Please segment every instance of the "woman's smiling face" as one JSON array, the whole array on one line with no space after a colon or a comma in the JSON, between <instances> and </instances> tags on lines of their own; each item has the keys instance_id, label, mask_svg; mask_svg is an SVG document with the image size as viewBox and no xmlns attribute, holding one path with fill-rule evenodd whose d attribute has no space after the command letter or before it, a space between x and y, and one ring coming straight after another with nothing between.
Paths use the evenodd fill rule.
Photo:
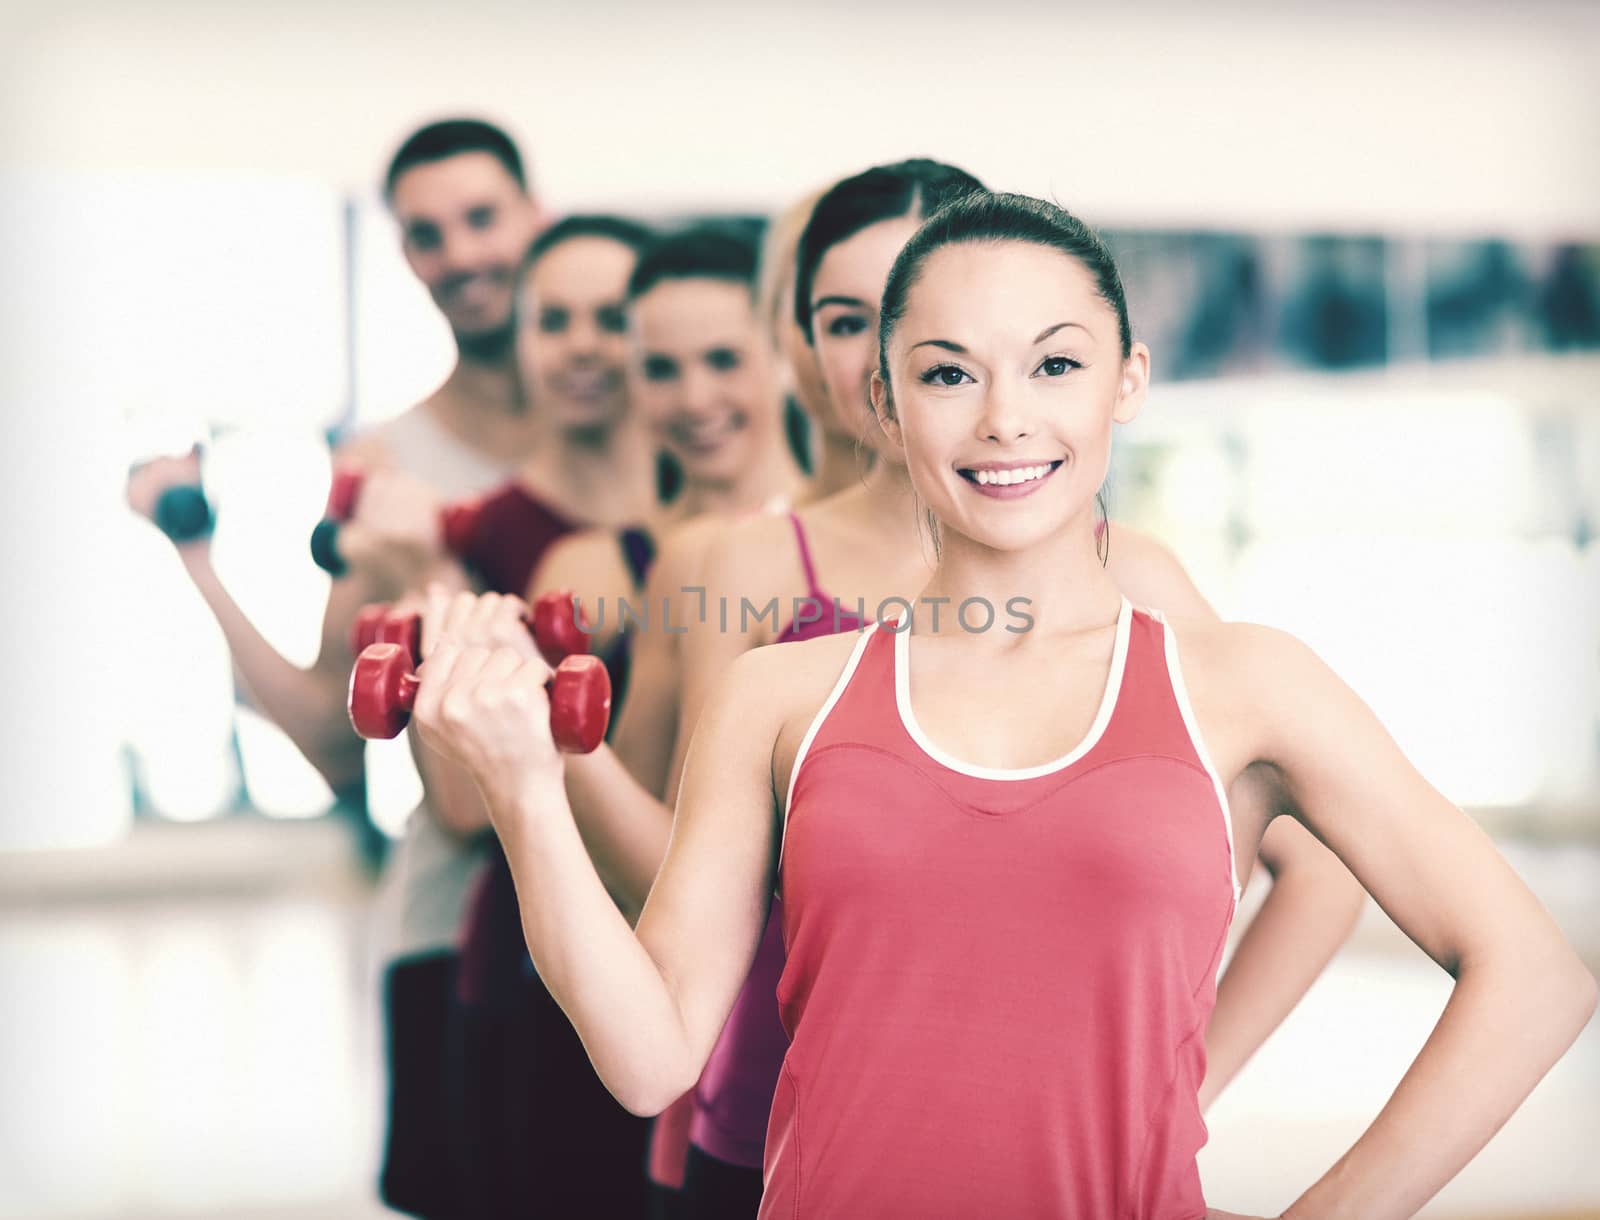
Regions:
<instances>
[{"instance_id":1,"label":"woman's smiling face","mask_svg":"<svg viewBox=\"0 0 1600 1220\"><path fill-rule=\"evenodd\" d=\"M879 304L894 260L919 225L919 217L903 216L874 223L829 248L818 263L811 294L813 340L833 418L825 425L830 430L866 440L898 460L894 447L881 446L882 435L873 418L868 383L878 364Z\"/></svg>"},{"instance_id":2,"label":"woman's smiling face","mask_svg":"<svg viewBox=\"0 0 1600 1220\"><path fill-rule=\"evenodd\" d=\"M1082 263L1064 253L1021 240L965 242L943 246L928 255L910 289L885 356L893 394L876 382L874 392L886 434L898 442L919 498L945 528L1001 551L1023 549L1091 514L1109 465L1112 424L1132 420L1142 402L1148 375L1148 351L1138 343L1124 359L1117 316Z\"/></svg>"},{"instance_id":3,"label":"woman's smiling face","mask_svg":"<svg viewBox=\"0 0 1600 1220\"><path fill-rule=\"evenodd\" d=\"M637 257L629 246L608 238L588 235L570 238L548 249L527 272L523 281L517 355L526 384L533 386L534 401L562 427L609 426L618 422L626 411L626 286Z\"/></svg>"},{"instance_id":4,"label":"woman's smiling face","mask_svg":"<svg viewBox=\"0 0 1600 1220\"><path fill-rule=\"evenodd\" d=\"M656 442L678 459L689 479L726 482L748 467L778 422L780 407L770 340L760 327L749 285L720 279L698 277L662 280L632 302L635 401Z\"/></svg>"}]
</instances>

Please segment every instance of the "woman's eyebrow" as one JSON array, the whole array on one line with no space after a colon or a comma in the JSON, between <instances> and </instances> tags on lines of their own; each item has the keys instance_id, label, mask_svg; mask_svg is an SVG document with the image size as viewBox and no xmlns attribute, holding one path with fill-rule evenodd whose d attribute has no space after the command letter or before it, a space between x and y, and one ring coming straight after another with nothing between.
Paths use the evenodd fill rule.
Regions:
<instances>
[{"instance_id":1,"label":"woman's eyebrow","mask_svg":"<svg viewBox=\"0 0 1600 1220\"><path fill-rule=\"evenodd\" d=\"M847 296L831 295L816 300L812 306L813 312L818 312L827 306L832 305L854 308L866 308L866 303L860 299Z\"/></svg>"},{"instance_id":2,"label":"woman's eyebrow","mask_svg":"<svg viewBox=\"0 0 1600 1220\"><path fill-rule=\"evenodd\" d=\"M1089 328L1080 323L1072 321L1064 321L1045 328L1033 341L1034 345L1040 344L1050 337L1064 328L1075 327L1081 330L1093 340L1093 335Z\"/></svg>"},{"instance_id":3,"label":"woman's eyebrow","mask_svg":"<svg viewBox=\"0 0 1600 1220\"><path fill-rule=\"evenodd\" d=\"M1092 332L1083 324L1072 321L1064 321L1048 327L1033 339L1032 345L1038 345L1064 328L1074 327L1083 331L1092 339ZM929 339L912 345L911 351L922 346L933 346L959 354L967 354L967 349L956 342L942 339Z\"/></svg>"}]
</instances>

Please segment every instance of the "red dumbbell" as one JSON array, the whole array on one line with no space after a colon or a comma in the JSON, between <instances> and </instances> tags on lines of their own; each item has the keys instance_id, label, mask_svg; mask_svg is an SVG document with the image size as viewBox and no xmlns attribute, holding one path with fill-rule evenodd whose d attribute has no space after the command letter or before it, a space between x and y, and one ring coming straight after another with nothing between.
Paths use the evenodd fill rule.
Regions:
<instances>
[{"instance_id":1,"label":"red dumbbell","mask_svg":"<svg viewBox=\"0 0 1600 1220\"><path fill-rule=\"evenodd\" d=\"M351 466L339 466L334 469L324 514L325 518L336 521L348 521L354 514L355 506L364 478L364 473L360 468Z\"/></svg>"},{"instance_id":2,"label":"red dumbbell","mask_svg":"<svg viewBox=\"0 0 1600 1220\"><path fill-rule=\"evenodd\" d=\"M588 623L571 590L552 590L540 596L523 619L544 659L553 666L568 656L587 654L590 650ZM352 651L359 655L374 643L393 643L403 646L415 666L421 662L421 617L416 611L395 614L388 603L371 603L361 608L354 621L351 632Z\"/></svg>"},{"instance_id":3,"label":"red dumbbell","mask_svg":"<svg viewBox=\"0 0 1600 1220\"><path fill-rule=\"evenodd\" d=\"M366 472L357 467L343 466L335 469L323 518L313 530L310 552L318 566L337 579L349 569L338 548L339 526L353 517ZM440 511L440 533L444 548L457 557L465 556L471 548L478 526L482 500L475 498L463 502L444 506Z\"/></svg>"},{"instance_id":4,"label":"red dumbbell","mask_svg":"<svg viewBox=\"0 0 1600 1220\"><path fill-rule=\"evenodd\" d=\"M420 683L403 645L379 642L368 647L358 658L351 677L348 700L351 721L359 735L366 739L389 739L398 736L408 724ZM574 655L561 660L546 688L550 699L550 729L557 748L568 753L591 753L604 739L609 722L612 686L601 659L588 655Z\"/></svg>"},{"instance_id":5,"label":"red dumbbell","mask_svg":"<svg viewBox=\"0 0 1600 1220\"><path fill-rule=\"evenodd\" d=\"M562 751L590 753L604 738L609 721L611 690L609 677L599 659L588 655L590 640L571 590L554 590L540 596L524 619L543 658L557 669L550 686L552 734ZM358 734L367 739L396 737L408 723L418 684L414 671L420 659L420 617L417 613L389 614L387 606L371 605L359 612L352 635L360 650L347 693L349 714Z\"/></svg>"},{"instance_id":6,"label":"red dumbbell","mask_svg":"<svg viewBox=\"0 0 1600 1220\"><path fill-rule=\"evenodd\" d=\"M384 623L391 613L391 604L385 602L367 603L359 609L351 627L350 636L351 651L358 655L373 643L381 642L380 633Z\"/></svg>"}]
</instances>

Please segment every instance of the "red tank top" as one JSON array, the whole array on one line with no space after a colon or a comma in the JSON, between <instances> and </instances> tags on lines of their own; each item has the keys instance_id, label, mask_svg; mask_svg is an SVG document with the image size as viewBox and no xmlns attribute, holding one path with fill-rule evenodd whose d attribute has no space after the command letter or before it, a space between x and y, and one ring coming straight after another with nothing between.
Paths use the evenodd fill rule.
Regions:
<instances>
[{"instance_id":1,"label":"red tank top","mask_svg":"<svg viewBox=\"0 0 1600 1220\"><path fill-rule=\"evenodd\" d=\"M770 1107L789 1040L779 1017L776 993L784 962L781 901L774 899L768 921L749 974L695 1089L689 1137L694 1144L721 1161L753 1169L761 1168ZM804 529L797 514L789 512L808 593L774 643L809 639L840 632L861 630L862 617L840 606L820 587Z\"/></svg>"},{"instance_id":2,"label":"red tank top","mask_svg":"<svg viewBox=\"0 0 1600 1220\"><path fill-rule=\"evenodd\" d=\"M640 1215L644 1207L645 1186L641 1172L650 1125L625 1112L596 1076L575 1028L534 972L525 944L513 879L497 840L491 839L488 859L472 894L462 934L457 989L468 1053L492 1056L497 1089L474 1104L492 1103L498 1141L487 1141L478 1153L495 1171L474 1186L482 1215L569 1214L571 1200L586 1199L594 1214ZM553 543L578 527L514 481L485 498L465 561L489 590L525 597L536 567ZM535 1165L547 1211L535 1212L527 1197L512 1197L526 1180L504 1171L502 1162Z\"/></svg>"},{"instance_id":3,"label":"red tank top","mask_svg":"<svg viewBox=\"0 0 1600 1220\"><path fill-rule=\"evenodd\" d=\"M773 1105L765 1154L764 1220L849 1216L895 1217L1052 1216L1138 1220L1197 1220L1205 1214L1195 1156L1207 1137L1196 1098L1218 965L1238 895L1226 796L1195 731L1171 636L1160 619L1123 603L1106 693L1084 742L1056 762L1017 771L980 768L949 757L919 730L910 706L906 633L870 628L807 734L791 776L780 868L787 961L778 992L783 1021L792 1038Z\"/></svg>"},{"instance_id":4,"label":"red tank top","mask_svg":"<svg viewBox=\"0 0 1600 1220\"><path fill-rule=\"evenodd\" d=\"M552 543L580 527L537 498L519 481L513 481L481 498L478 518L461 558L464 565L477 576L488 590L525 597L538 562Z\"/></svg>"}]
</instances>

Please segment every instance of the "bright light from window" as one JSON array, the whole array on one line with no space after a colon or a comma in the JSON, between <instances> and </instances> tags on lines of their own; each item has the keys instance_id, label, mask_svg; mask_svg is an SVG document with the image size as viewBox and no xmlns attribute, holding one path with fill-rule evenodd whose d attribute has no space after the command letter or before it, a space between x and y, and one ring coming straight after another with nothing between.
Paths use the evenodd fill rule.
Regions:
<instances>
[{"instance_id":1,"label":"bright light from window","mask_svg":"<svg viewBox=\"0 0 1600 1220\"><path fill-rule=\"evenodd\" d=\"M422 784L406 736L402 736L391 741L375 741L367 743L365 756L369 815L377 827L393 839L403 835L406 821L421 801L423 792Z\"/></svg>"},{"instance_id":2,"label":"bright light from window","mask_svg":"<svg viewBox=\"0 0 1600 1220\"><path fill-rule=\"evenodd\" d=\"M143 1078L133 1090L150 1108L131 1133L144 1174L168 1206L207 1207L216 1214L234 1200L244 1158L228 1122L218 1120L229 1112L241 1070L253 1049L244 1037L249 1028L243 964L220 933L190 923L165 929L141 964L129 1018L133 1033L132 1066Z\"/></svg>"},{"instance_id":3,"label":"bright light from window","mask_svg":"<svg viewBox=\"0 0 1600 1220\"><path fill-rule=\"evenodd\" d=\"M382 200L370 195L358 201L355 231L355 305L357 377L357 421L362 427L386 420L425 397L449 375L457 353L447 325L404 260L397 228Z\"/></svg>"},{"instance_id":4,"label":"bright light from window","mask_svg":"<svg viewBox=\"0 0 1600 1220\"><path fill-rule=\"evenodd\" d=\"M1242 556L1238 585L1238 617L1283 628L1303 639L1368 702L1418 768L1451 799L1463 805L1516 807L1543 795L1563 770L1585 766L1594 716L1573 671L1594 665L1593 629L1576 621L1584 600L1580 563L1565 545L1503 541L1453 542L1355 538L1299 539L1260 543Z\"/></svg>"},{"instance_id":5,"label":"bright light from window","mask_svg":"<svg viewBox=\"0 0 1600 1220\"><path fill-rule=\"evenodd\" d=\"M1239 430L1246 447L1244 498L1250 527L1255 536L1428 534L1461 537L1509 534L1536 527L1542 500L1534 438L1527 413L1511 400L1493 395L1376 393L1368 386L1359 394L1340 395L1338 381L1326 381L1300 400L1255 401L1239 415Z\"/></svg>"},{"instance_id":6,"label":"bright light from window","mask_svg":"<svg viewBox=\"0 0 1600 1220\"><path fill-rule=\"evenodd\" d=\"M297 666L309 667L318 655L323 615L331 581L310 559L309 538L326 502L330 476L329 451L320 437L306 430L273 429L234 433L219 439L206 469L208 492L213 488L218 524L212 561L231 594L267 640Z\"/></svg>"},{"instance_id":7,"label":"bright light from window","mask_svg":"<svg viewBox=\"0 0 1600 1220\"><path fill-rule=\"evenodd\" d=\"M348 930L325 904L284 903L261 911L247 930L245 947L250 961L242 1004L247 1022L242 1041L252 1049L235 1082L243 1102L232 1135L247 1157L240 1176L230 1185L237 1198L254 1200L335 1197L351 1178L351 1168L363 1154L358 1139L361 1098L355 1095L352 1066L354 1037ZM296 1166L291 1178L280 1172L285 1163Z\"/></svg>"},{"instance_id":8,"label":"bright light from window","mask_svg":"<svg viewBox=\"0 0 1600 1220\"><path fill-rule=\"evenodd\" d=\"M320 815L331 807L333 798L328 786L282 730L247 707L240 706L236 712L236 730L245 786L252 807L270 817L303 818Z\"/></svg>"},{"instance_id":9,"label":"bright light from window","mask_svg":"<svg viewBox=\"0 0 1600 1220\"><path fill-rule=\"evenodd\" d=\"M0 976L6 983L0 998L0 1094L0 1146L5 1149L5 1172L0 1175L0 1216L109 1214L134 1166L129 1163L127 1131L147 1120L135 1110L128 1005L132 977L127 956L107 926L54 911L43 917L10 916L0 928Z\"/></svg>"}]
</instances>

